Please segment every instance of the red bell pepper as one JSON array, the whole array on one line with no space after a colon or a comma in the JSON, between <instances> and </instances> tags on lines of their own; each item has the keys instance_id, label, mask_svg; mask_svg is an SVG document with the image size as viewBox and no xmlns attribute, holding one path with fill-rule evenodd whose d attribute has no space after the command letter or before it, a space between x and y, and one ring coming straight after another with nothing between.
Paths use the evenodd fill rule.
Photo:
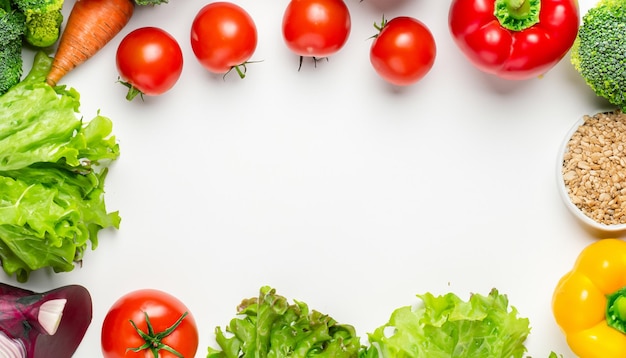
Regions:
<instances>
[{"instance_id":1,"label":"red bell pepper","mask_svg":"<svg viewBox=\"0 0 626 358\"><path fill-rule=\"evenodd\" d=\"M472 64L482 71L510 80L523 80L543 75L563 58L575 41L579 25L579 10L577 0L453 0L450 7L448 20L449 29L457 45Z\"/></svg>"}]
</instances>

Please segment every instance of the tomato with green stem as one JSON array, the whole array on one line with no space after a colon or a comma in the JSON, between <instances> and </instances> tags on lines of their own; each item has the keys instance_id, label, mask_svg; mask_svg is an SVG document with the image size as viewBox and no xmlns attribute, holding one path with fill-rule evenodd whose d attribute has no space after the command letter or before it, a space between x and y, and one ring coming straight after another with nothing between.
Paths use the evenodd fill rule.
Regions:
<instances>
[{"instance_id":1,"label":"tomato with green stem","mask_svg":"<svg viewBox=\"0 0 626 358\"><path fill-rule=\"evenodd\" d=\"M142 27L134 30L125 36L118 46L116 54L116 64L121 78L120 82L128 88L126 99L130 101L138 95L160 95L170 90L177 82L181 75L183 67L183 57L181 48L175 38L162 29L154 27Z\"/></svg>"},{"instance_id":2,"label":"tomato with green stem","mask_svg":"<svg viewBox=\"0 0 626 358\"><path fill-rule=\"evenodd\" d=\"M141 357L168 358L195 357L198 348L199 338L196 321L182 301L163 291L152 289L141 289L129 293L119 298L108 311L103 322L101 333L101 345L104 358Z\"/></svg>"},{"instance_id":3,"label":"tomato with green stem","mask_svg":"<svg viewBox=\"0 0 626 358\"><path fill-rule=\"evenodd\" d=\"M219 1L208 4L201 8L192 22L191 31L191 46L195 56L203 67L212 73L225 74L235 69L241 78L245 78L246 66L256 49L258 38L256 25L252 17L241 6L228 2Z\"/></svg>"},{"instance_id":4,"label":"tomato with green stem","mask_svg":"<svg viewBox=\"0 0 626 358\"><path fill-rule=\"evenodd\" d=\"M338 52L346 43L351 31L351 19L349 9L343 0L291 0L288 5L283 15L282 26L282 32L285 43L292 52L302 57L322 58L330 56Z\"/></svg>"},{"instance_id":5,"label":"tomato with green stem","mask_svg":"<svg viewBox=\"0 0 626 358\"><path fill-rule=\"evenodd\" d=\"M435 40L431 32L423 22L411 17L401 16L388 21L383 18L380 25L374 24L379 31L375 36L370 51L370 61L377 74L388 82L395 85L404 86L412 84L420 80L430 71L434 64L436 56L436 45Z\"/></svg>"}]
</instances>

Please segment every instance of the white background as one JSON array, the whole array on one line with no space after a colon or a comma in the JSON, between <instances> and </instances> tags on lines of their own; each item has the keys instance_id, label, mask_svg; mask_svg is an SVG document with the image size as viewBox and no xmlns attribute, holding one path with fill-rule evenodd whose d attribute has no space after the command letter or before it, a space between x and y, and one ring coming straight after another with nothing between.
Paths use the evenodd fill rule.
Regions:
<instances>
[{"instance_id":1,"label":"white background","mask_svg":"<svg viewBox=\"0 0 626 358\"><path fill-rule=\"evenodd\" d=\"M307 302L309 306L355 326L361 338L386 322L395 308L416 303L416 294L454 292L466 300L472 292L484 294L497 287L533 326L526 346L533 357L547 357L550 350L573 357L552 317L551 296L557 281L570 268L579 252L599 236L586 231L563 206L556 187L555 167L559 143L578 118L610 107L591 92L566 58L543 77L521 82L501 80L473 69L453 43L447 27L449 0L346 0L352 16L352 34L343 50L315 67L309 59L298 72L298 57L289 52L282 40L280 23L288 0L236 0L256 21L260 42L243 81L234 72L225 78L207 73L194 58L188 39L193 16L208 1L172 0L165 6L138 9L128 26L97 55L61 80L80 91L83 116L91 118L98 112L112 119L122 153L107 177L106 198L109 211L119 210L122 217L121 229L102 232L98 249L86 253L82 266L69 273L36 272L25 285L3 275L2 281L40 292L68 284L82 284L93 294L94 319L75 357L90 358L100 356L100 328L107 310L119 297L137 288L157 288L174 294L187 305L197 321L201 340L197 357L204 357L216 326L226 326L242 298L256 296L261 285L274 286L282 296ZM174 35L184 51L185 67L178 84L165 95L127 102L124 87L116 83L115 51L124 34L142 26L159 26ZM405 14L422 20L434 34L438 50L435 66L422 81L407 88L393 88L376 75L369 62L369 45L383 13L388 19ZM594 2L580 0L581 14ZM68 15L74 0L66 0L65 11Z\"/></svg>"}]
</instances>

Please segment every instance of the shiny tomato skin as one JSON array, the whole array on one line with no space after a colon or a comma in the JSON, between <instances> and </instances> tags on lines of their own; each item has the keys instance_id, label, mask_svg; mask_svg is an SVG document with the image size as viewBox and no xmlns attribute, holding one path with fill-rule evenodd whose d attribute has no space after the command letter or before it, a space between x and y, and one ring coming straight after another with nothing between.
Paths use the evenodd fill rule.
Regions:
<instances>
[{"instance_id":1,"label":"shiny tomato skin","mask_svg":"<svg viewBox=\"0 0 626 358\"><path fill-rule=\"evenodd\" d=\"M185 357L195 357L198 348L199 340L197 325L193 316L186 306L177 298L163 291L152 289L141 289L128 293L117 300L108 311L103 322L101 333L101 347L104 358L143 358L154 357L149 350L143 350L137 353L127 349L141 347L145 342L133 327L129 320L133 321L142 332L148 332L145 313L148 315L155 333L163 332L172 325L187 311L187 315L171 334L162 339L162 343L171 347ZM174 354L165 350L159 350L159 358L176 358Z\"/></svg>"},{"instance_id":2,"label":"shiny tomato skin","mask_svg":"<svg viewBox=\"0 0 626 358\"><path fill-rule=\"evenodd\" d=\"M191 47L200 64L209 71L215 73L226 73L236 66L242 65L249 60L256 50L258 38L256 25L252 17L242 8L235 4L227 2L213 2L201 8L192 22L191 33Z\"/></svg>"},{"instance_id":3,"label":"shiny tomato skin","mask_svg":"<svg viewBox=\"0 0 626 358\"><path fill-rule=\"evenodd\" d=\"M288 5L283 15L282 28L283 38L288 48L294 53L303 57L327 57L336 53L345 45L351 31L351 19L349 10L343 0L291 0Z\"/></svg>"},{"instance_id":4,"label":"shiny tomato skin","mask_svg":"<svg viewBox=\"0 0 626 358\"><path fill-rule=\"evenodd\" d=\"M400 86L410 85L420 80L430 71L434 64L437 50L435 40L431 32L423 22L410 17L396 17L385 24L372 43L370 50L370 62L375 70L383 79L392 84Z\"/></svg>"},{"instance_id":5,"label":"shiny tomato skin","mask_svg":"<svg viewBox=\"0 0 626 358\"><path fill-rule=\"evenodd\" d=\"M179 79L183 68L183 54L178 42L168 33L160 28L152 27L142 27L134 30L125 36L119 44L116 54L116 63L121 79L147 95L160 95L171 89Z\"/></svg>"}]
</instances>

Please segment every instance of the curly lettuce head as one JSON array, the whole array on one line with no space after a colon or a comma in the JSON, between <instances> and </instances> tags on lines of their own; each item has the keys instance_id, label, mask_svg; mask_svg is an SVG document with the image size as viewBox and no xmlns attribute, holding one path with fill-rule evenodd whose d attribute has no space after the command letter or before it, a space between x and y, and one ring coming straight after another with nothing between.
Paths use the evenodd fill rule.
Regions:
<instances>
[{"instance_id":1,"label":"curly lettuce head","mask_svg":"<svg viewBox=\"0 0 626 358\"><path fill-rule=\"evenodd\" d=\"M522 358L526 350L524 343L530 332L528 319L518 317L518 311L513 307L509 307L507 297L494 289L486 296L474 293L467 302L452 293L441 296L435 296L429 293L417 296L424 302L418 309L408 306L399 308L393 312L388 323L378 328L368 336L369 340L382 357L409 358L425 357L434 358L486 358L501 357Z\"/></svg>"},{"instance_id":2,"label":"curly lettuce head","mask_svg":"<svg viewBox=\"0 0 626 358\"><path fill-rule=\"evenodd\" d=\"M9 275L16 275L18 281L27 282L30 272L49 267L55 272L65 272L73 270L75 262L80 262L89 243L94 250L97 245L98 232L105 227L119 228L120 218L117 212L107 212L104 200L104 182L109 164L119 156L119 148L112 134L112 123L108 118L98 115L89 122L84 122L78 114L79 94L76 90L49 86L44 81L53 59L41 51L35 57L32 69L24 79L0 97L0 261L5 272Z\"/></svg>"}]
</instances>

